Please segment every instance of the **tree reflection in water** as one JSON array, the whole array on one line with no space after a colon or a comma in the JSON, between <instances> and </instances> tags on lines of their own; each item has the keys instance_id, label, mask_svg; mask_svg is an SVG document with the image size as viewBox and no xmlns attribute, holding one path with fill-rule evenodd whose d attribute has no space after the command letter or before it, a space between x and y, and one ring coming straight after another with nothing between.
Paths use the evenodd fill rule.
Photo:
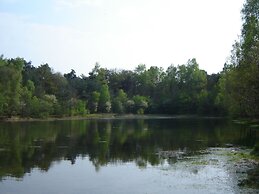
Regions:
<instances>
[{"instance_id":1,"label":"tree reflection in water","mask_svg":"<svg viewBox=\"0 0 259 194\"><path fill-rule=\"evenodd\" d=\"M144 119L119 119L115 120L93 120L71 121L37 122L3 123L0 124L0 177L13 176L21 179L25 173L29 173L34 168L38 168L44 171L48 171L54 161L69 160L73 165L78 157L88 157L95 167L96 171L102 166L112 163L112 164L128 162L134 162L141 168L145 168L148 164L153 165L157 165L167 160L168 164L173 164L178 159L179 153L188 154L196 154L208 147L221 146L229 144L253 146L256 136L250 130L221 119ZM168 157L164 155L160 153L169 153Z\"/></svg>"}]
</instances>

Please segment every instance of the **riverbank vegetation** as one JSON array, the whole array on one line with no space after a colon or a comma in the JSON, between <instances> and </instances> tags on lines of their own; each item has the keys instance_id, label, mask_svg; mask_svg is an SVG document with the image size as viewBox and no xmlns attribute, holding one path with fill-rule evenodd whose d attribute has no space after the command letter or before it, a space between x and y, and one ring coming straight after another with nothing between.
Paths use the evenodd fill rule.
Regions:
<instances>
[{"instance_id":1,"label":"riverbank vegetation","mask_svg":"<svg viewBox=\"0 0 259 194\"><path fill-rule=\"evenodd\" d=\"M157 67L153 67L146 69L145 65L139 65L135 71L121 70L110 70L102 68L97 64L89 76L77 76L73 70L69 73L63 75L56 73L46 64L36 67L32 66L31 63L20 58L12 59L5 59L1 57L0 76L1 89L0 104L0 113L2 117L8 117L15 116L41 118L52 116L73 116L100 113L135 113L139 114L148 113L186 114L205 113L219 114L220 110L214 102L217 94L217 81L220 75L207 75L205 71L199 69L198 65L195 59L189 60L187 64L175 67L171 66L165 71Z\"/></svg>"},{"instance_id":2,"label":"riverbank vegetation","mask_svg":"<svg viewBox=\"0 0 259 194\"><path fill-rule=\"evenodd\" d=\"M194 114L217 115L230 115L238 117L244 117L259 118L259 112L259 10L259 4L258 0L247 0L242 10L243 25L240 38L233 46L230 59L226 63L222 72L210 75L205 71L200 69L198 63L195 58L188 60L186 64L180 65L171 65L165 70L156 66L148 68L143 64L138 65L133 71L129 70L120 70L114 69L110 70L102 67L97 63L88 75L82 75L78 76L74 70L63 75L54 71L47 63L36 67L30 62L22 58L6 58L2 55L0 59L0 118L7 118L15 116L24 117L39 118L73 116L83 116L90 113L117 113L121 114L126 113L132 113L141 114L145 113L168 114Z\"/></svg>"}]
</instances>

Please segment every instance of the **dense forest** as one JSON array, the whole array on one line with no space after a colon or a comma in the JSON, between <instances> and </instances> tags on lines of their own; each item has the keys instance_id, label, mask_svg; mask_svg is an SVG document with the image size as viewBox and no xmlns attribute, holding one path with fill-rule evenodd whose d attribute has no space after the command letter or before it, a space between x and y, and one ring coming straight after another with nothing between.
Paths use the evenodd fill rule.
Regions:
<instances>
[{"instance_id":1,"label":"dense forest","mask_svg":"<svg viewBox=\"0 0 259 194\"><path fill-rule=\"evenodd\" d=\"M240 39L235 42L230 58L225 64L221 73L209 75L205 71L200 69L196 59L189 59L186 64L176 66L172 65L165 70L155 66L148 68L143 64L138 65L133 71L129 70L111 70L103 68L97 63L88 76L82 75L78 76L74 70L63 75L54 71L47 63L36 67L31 63L22 58L8 59L2 55L0 58L0 117L4 118L13 116L38 118L70 116L83 116L90 113L131 113L142 114L146 113L155 114L194 114L217 115L230 115L240 117L247 117L258 118L259 114L259 0L247 0L242 10L242 14L243 24Z\"/></svg>"}]
</instances>

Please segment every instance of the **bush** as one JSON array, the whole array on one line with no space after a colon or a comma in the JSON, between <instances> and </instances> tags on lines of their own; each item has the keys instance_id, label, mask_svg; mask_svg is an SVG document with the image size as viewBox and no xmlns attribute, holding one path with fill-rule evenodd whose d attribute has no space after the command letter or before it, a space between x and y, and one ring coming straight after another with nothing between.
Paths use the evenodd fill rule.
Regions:
<instances>
[{"instance_id":1,"label":"bush","mask_svg":"<svg viewBox=\"0 0 259 194\"><path fill-rule=\"evenodd\" d=\"M83 116L87 114L88 112L86 108L86 102L84 102L84 101L73 98L70 101L70 116Z\"/></svg>"}]
</instances>

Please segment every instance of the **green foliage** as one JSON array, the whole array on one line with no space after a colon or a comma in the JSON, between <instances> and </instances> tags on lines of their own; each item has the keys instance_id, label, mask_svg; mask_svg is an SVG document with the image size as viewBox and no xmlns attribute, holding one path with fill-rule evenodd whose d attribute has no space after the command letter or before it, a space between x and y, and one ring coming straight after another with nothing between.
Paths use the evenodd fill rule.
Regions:
<instances>
[{"instance_id":1,"label":"green foliage","mask_svg":"<svg viewBox=\"0 0 259 194\"><path fill-rule=\"evenodd\" d=\"M88 113L87 104L89 101L89 108L91 113L108 113L112 111L116 113L135 113L139 114L150 113L181 114L207 114L215 115L228 113L233 116L252 117L259 118L259 112L259 4L258 0L247 0L242 10L242 17L243 21L242 34L240 40L236 41L231 52L230 60L225 65L223 71L219 74L208 75L205 71L200 69L198 63L195 58L188 60L186 64L176 66L172 65L165 71L161 68L154 66L147 68L145 64L138 65L134 71L124 70L110 70L103 68L97 63L88 76L77 76L74 70L66 74L62 75L53 71L48 64L43 64L37 67L21 58L11 59L6 59L0 55L0 117L9 117L13 116L30 117L65 116L84 115Z\"/></svg>"},{"instance_id":2,"label":"green foliage","mask_svg":"<svg viewBox=\"0 0 259 194\"><path fill-rule=\"evenodd\" d=\"M133 97L133 99L135 107L135 112L138 114L144 114L145 109L148 108L148 101L147 97L138 95L137 95Z\"/></svg>"},{"instance_id":3,"label":"green foliage","mask_svg":"<svg viewBox=\"0 0 259 194\"><path fill-rule=\"evenodd\" d=\"M93 92L92 93L91 98L91 102L90 107L91 113L96 113L98 109L98 105L100 97L100 93L95 91Z\"/></svg>"},{"instance_id":4,"label":"green foliage","mask_svg":"<svg viewBox=\"0 0 259 194\"><path fill-rule=\"evenodd\" d=\"M259 32L259 4L258 0L247 0L242 10L242 18L244 22L243 24L242 33L241 45L242 49L242 53L245 60L251 60L249 59L254 59L249 56L254 52L253 49L258 50ZM258 52L255 54L255 58L257 54L257 58L258 56Z\"/></svg>"},{"instance_id":5,"label":"green foliage","mask_svg":"<svg viewBox=\"0 0 259 194\"><path fill-rule=\"evenodd\" d=\"M21 91L20 106L20 113L22 117L28 117L30 116L32 112L31 111L32 100L34 93L35 87L33 82L29 80L28 79L26 86L23 87Z\"/></svg>"},{"instance_id":6,"label":"green foliage","mask_svg":"<svg viewBox=\"0 0 259 194\"><path fill-rule=\"evenodd\" d=\"M111 111L111 102L110 97L109 88L107 84L103 84L101 87L100 91L99 106L99 112L102 112L107 113Z\"/></svg>"},{"instance_id":7,"label":"green foliage","mask_svg":"<svg viewBox=\"0 0 259 194\"><path fill-rule=\"evenodd\" d=\"M33 94L35 90L35 86L33 81L29 80L28 80L26 84L26 87L28 90L29 91Z\"/></svg>"},{"instance_id":8,"label":"green foliage","mask_svg":"<svg viewBox=\"0 0 259 194\"><path fill-rule=\"evenodd\" d=\"M31 115L30 115L31 117L40 118L46 118L50 115L49 112L50 112L52 107L51 108L51 104L50 104L46 101L42 99L40 99L35 96L32 98L31 105Z\"/></svg>"},{"instance_id":9,"label":"green foliage","mask_svg":"<svg viewBox=\"0 0 259 194\"><path fill-rule=\"evenodd\" d=\"M86 102L84 102L84 101L72 98L69 102L70 107L70 111L69 115L72 116L83 116L87 114L88 112L86 108Z\"/></svg>"},{"instance_id":10,"label":"green foliage","mask_svg":"<svg viewBox=\"0 0 259 194\"><path fill-rule=\"evenodd\" d=\"M23 117L39 117L75 115L84 115L88 112L86 103L89 102L89 108L91 113L107 113L112 111L116 113L135 113L139 114L148 113L202 113L210 110L213 115L214 103L212 103L216 95L216 90L212 89L218 80L214 80L210 81L210 88L207 88L207 78L209 77L204 71L200 70L198 64L195 59L189 60L186 65L170 66L165 73L163 69L153 66L147 69L145 65L139 65L135 71L118 71L114 70L110 71L101 67L98 63L88 77L81 75L79 78L74 70L69 73L62 75L53 71L48 64L44 64L36 68L22 59L8 60L2 57L0 61L0 86L1 90L0 99L0 115L5 116L10 116L19 115Z\"/></svg>"},{"instance_id":11,"label":"green foliage","mask_svg":"<svg viewBox=\"0 0 259 194\"><path fill-rule=\"evenodd\" d=\"M0 113L2 116L6 116L10 117L13 115L17 115L19 112L19 104L21 87L22 75L22 71L24 63L24 60L20 58L6 60L1 57L0 60L0 94L1 92L0 101Z\"/></svg>"},{"instance_id":12,"label":"green foliage","mask_svg":"<svg viewBox=\"0 0 259 194\"><path fill-rule=\"evenodd\" d=\"M254 147L254 148L251 154L256 156L259 157L259 143L257 143Z\"/></svg>"},{"instance_id":13,"label":"green foliage","mask_svg":"<svg viewBox=\"0 0 259 194\"><path fill-rule=\"evenodd\" d=\"M126 110L127 94L121 89L120 89L117 96L114 98L112 108L113 106L113 112L118 113L125 113L126 111Z\"/></svg>"},{"instance_id":14,"label":"green foliage","mask_svg":"<svg viewBox=\"0 0 259 194\"><path fill-rule=\"evenodd\" d=\"M118 100L122 102L122 103L126 103L127 99L127 95L121 88L118 93L118 97L117 95Z\"/></svg>"},{"instance_id":15,"label":"green foliage","mask_svg":"<svg viewBox=\"0 0 259 194\"><path fill-rule=\"evenodd\" d=\"M128 113L132 113L134 109L135 105L135 102L132 100L127 100L126 103L126 112Z\"/></svg>"},{"instance_id":16,"label":"green foliage","mask_svg":"<svg viewBox=\"0 0 259 194\"><path fill-rule=\"evenodd\" d=\"M240 42L236 42L233 46L232 55L231 53L230 61L225 66L224 70L221 75L219 83L219 93L217 99L221 106L228 110L229 113L234 116L240 116L245 117L245 116L258 118L259 114L259 46L259 2L256 0L247 0L242 11L244 21L242 31L242 36Z\"/></svg>"},{"instance_id":17,"label":"green foliage","mask_svg":"<svg viewBox=\"0 0 259 194\"><path fill-rule=\"evenodd\" d=\"M5 104L5 99L2 93L0 93L0 115L3 116L4 116Z\"/></svg>"}]
</instances>

